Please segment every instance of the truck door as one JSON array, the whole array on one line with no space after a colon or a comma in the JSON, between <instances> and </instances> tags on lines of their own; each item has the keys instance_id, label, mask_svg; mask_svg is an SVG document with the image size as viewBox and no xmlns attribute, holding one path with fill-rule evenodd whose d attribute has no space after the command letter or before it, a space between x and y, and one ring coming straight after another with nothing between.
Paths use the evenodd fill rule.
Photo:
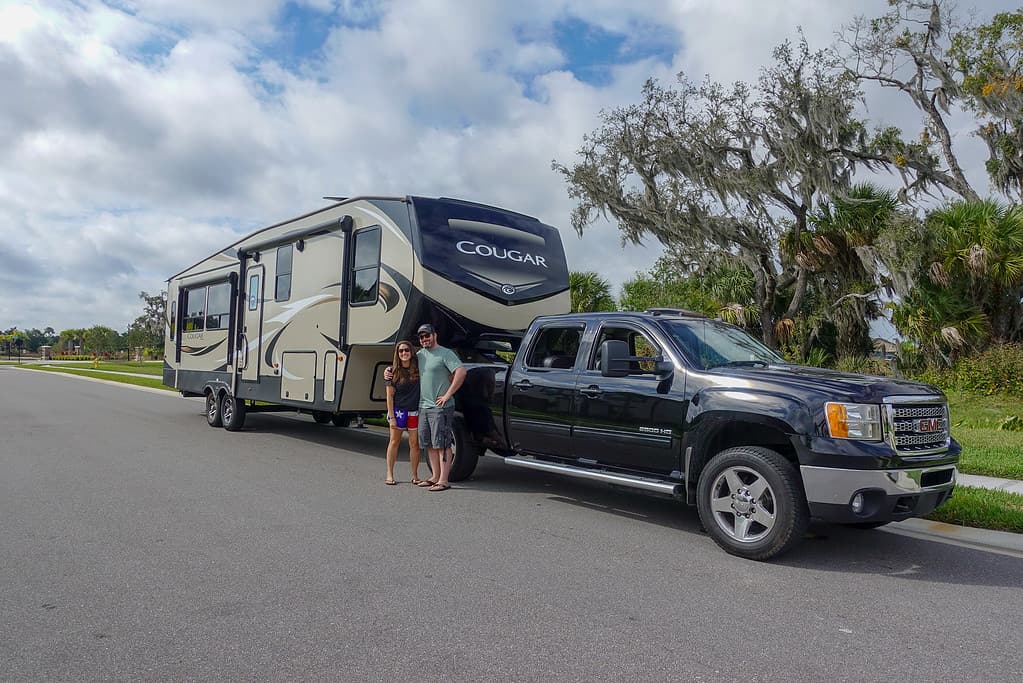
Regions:
<instances>
[{"instance_id":1,"label":"truck door","mask_svg":"<svg viewBox=\"0 0 1023 683\"><path fill-rule=\"evenodd\" d=\"M683 416L680 392L671 391L672 378L658 380L654 373L654 361L632 361L628 377L605 377L600 372L600 345L608 339L622 340L628 344L631 356L658 357L662 351L652 334L633 324L610 322L601 325L578 376L573 432L573 453L576 457L595 460L602 464L665 474L678 469L678 448Z\"/></svg>"},{"instance_id":2,"label":"truck door","mask_svg":"<svg viewBox=\"0 0 1023 683\"><path fill-rule=\"evenodd\" d=\"M509 441L517 451L538 455L569 456L571 447L571 426L573 403L575 399L576 367L584 325L580 323L557 323L537 329L531 344L517 355L508 380L507 419Z\"/></svg>"},{"instance_id":3,"label":"truck door","mask_svg":"<svg viewBox=\"0 0 1023 683\"><path fill-rule=\"evenodd\" d=\"M237 352L237 362L241 375L241 379L245 381L258 382L261 357L261 340L264 292L264 265L254 265L247 268L243 291L246 298L243 304L242 319L240 330L240 341Z\"/></svg>"}]
</instances>

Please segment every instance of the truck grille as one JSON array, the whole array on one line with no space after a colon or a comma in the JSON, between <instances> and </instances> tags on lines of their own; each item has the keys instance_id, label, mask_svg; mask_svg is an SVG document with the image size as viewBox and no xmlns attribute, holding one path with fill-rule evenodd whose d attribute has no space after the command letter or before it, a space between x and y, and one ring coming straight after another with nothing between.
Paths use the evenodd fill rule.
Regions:
<instances>
[{"instance_id":1,"label":"truck grille","mask_svg":"<svg viewBox=\"0 0 1023 683\"><path fill-rule=\"evenodd\" d=\"M950 429L947 403L939 399L921 403L919 397L888 397L886 400L887 438L897 453L912 456L927 455L946 451L950 442Z\"/></svg>"}]
</instances>

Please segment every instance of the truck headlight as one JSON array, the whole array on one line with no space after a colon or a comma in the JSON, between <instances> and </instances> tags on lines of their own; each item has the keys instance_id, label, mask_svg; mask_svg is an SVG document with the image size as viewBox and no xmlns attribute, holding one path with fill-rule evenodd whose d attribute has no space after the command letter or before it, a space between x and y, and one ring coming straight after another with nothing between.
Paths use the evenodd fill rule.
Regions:
<instances>
[{"instance_id":1,"label":"truck headlight","mask_svg":"<svg viewBox=\"0 0 1023 683\"><path fill-rule=\"evenodd\" d=\"M878 441L882 439L882 432L880 406L876 404L857 404L829 402L825 405L828 425L830 436L834 438L852 439L868 441Z\"/></svg>"}]
</instances>

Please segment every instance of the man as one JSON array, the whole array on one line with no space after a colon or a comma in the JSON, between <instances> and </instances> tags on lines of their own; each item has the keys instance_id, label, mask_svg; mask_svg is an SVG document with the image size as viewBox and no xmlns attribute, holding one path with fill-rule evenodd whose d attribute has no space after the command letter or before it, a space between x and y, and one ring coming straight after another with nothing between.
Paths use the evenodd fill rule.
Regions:
<instances>
[{"instance_id":1,"label":"man","mask_svg":"<svg viewBox=\"0 0 1023 683\"><path fill-rule=\"evenodd\" d=\"M454 403L452 398L464 381L466 370L454 352L439 345L434 327L428 323L420 326L417 333L421 348L417 353L420 375L420 420L418 430L420 445L427 448L430 466L434 477L432 482L422 482L420 486L429 485L428 491L443 491L450 488L449 477L453 459L451 447L453 440Z\"/></svg>"}]
</instances>

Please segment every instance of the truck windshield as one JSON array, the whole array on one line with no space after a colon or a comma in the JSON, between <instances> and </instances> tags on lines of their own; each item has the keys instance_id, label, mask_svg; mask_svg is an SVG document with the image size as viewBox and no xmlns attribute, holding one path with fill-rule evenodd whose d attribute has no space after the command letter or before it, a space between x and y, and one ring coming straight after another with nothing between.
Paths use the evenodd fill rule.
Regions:
<instances>
[{"instance_id":1,"label":"truck windshield","mask_svg":"<svg viewBox=\"0 0 1023 683\"><path fill-rule=\"evenodd\" d=\"M785 362L782 358L769 348L739 328L712 320L666 320L662 323L678 347L695 367L705 370L730 365L766 365Z\"/></svg>"}]
</instances>

